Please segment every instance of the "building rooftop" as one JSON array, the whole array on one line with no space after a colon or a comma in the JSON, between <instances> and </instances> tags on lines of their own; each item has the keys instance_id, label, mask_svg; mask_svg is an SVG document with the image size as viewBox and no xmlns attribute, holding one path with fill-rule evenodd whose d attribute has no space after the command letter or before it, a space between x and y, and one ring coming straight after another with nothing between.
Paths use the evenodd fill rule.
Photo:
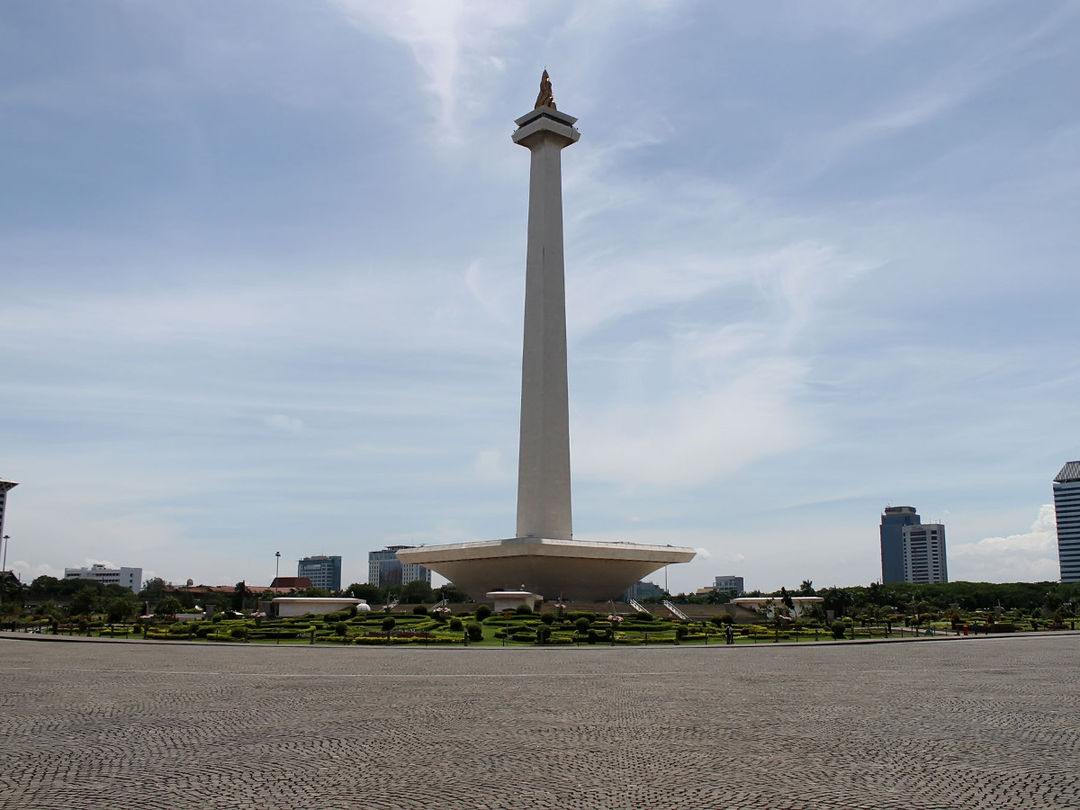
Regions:
<instances>
[{"instance_id":1,"label":"building rooftop","mask_svg":"<svg viewBox=\"0 0 1080 810\"><path fill-rule=\"evenodd\" d=\"M278 576L272 582L269 588L278 589L307 589L313 587L311 579L307 577L282 577Z\"/></svg>"},{"instance_id":2,"label":"building rooftop","mask_svg":"<svg viewBox=\"0 0 1080 810\"><path fill-rule=\"evenodd\" d=\"M1070 461L1065 464L1057 475L1053 480L1057 483L1064 483L1080 481L1080 461Z\"/></svg>"}]
</instances>

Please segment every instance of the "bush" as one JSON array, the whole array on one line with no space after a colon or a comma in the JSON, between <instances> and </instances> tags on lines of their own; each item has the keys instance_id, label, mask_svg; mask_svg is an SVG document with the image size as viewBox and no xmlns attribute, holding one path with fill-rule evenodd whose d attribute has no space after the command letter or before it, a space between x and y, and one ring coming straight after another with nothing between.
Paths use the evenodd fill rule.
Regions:
<instances>
[{"instance_id":1,"label":"bush","mask_svg":"<svg viewBox=\"0 0 1080 810\"><path fill-rule=\"evenodd\" d=\"M515 614L520 615L530 615L534 612L529 606L525 604L521 604L514 610Z\"/></svg>"},{"instance_id":2,"label":"bush","mask_svg":"<svg viewBox=\"0 0 1080 810\"><path fill-rule=\"evenodd\" d=\"M233 639L245 639L247 635L247 627L238 626L233 628L229 630L229 636Z\"/></svg>"},{"instance_id":3,"label":"bush","mask_svg":"<svg viewBox=\"0 0 1080 810\"><path fill-rule=\"evenodd\" d=\"M412 613L416 615L427 615L427 607L422 604L417 604L412 608Z\"/></svg>"},{"instance_id":4,"label":"bush","mask_svg":"<svg viewBox=\"0 0 1080 810\"><path fill-rule=\"evenodd\" d=\"M847 628L847 624L842 621L836 621L831 626L831 630L833 638L839 640L844 639Z\"/></svg>"},{"instance_id":5,"label":"bush","mask_svg":"<svg viewBox=\"0 0 1080 810\"><path fill-rule=\"evenodd\" d=\"M545 613L540 616L540 620L546 625L551 626L555 622L555 618L554 614L549 613Z\"/></svg>"},{"instance_id":6,"label":"bush","mask_svg":"<svg viewBox=\"0 0 1080 810\"><path fill-rule=\"evenodd\" d=\"M449 622L449 626L450 630L457 631L461 632L463 628L463 624L460 618L456 617L452 617Z\"/></svg>"},{"instance_id":7,"label":"bush","mask_svg":"<svg viewBox=\"0 0 1080 810\"><path fill-rule=\"evenodd\" d=\"M483 640L483 632L482 627L477 623L471 622L467 625L466 630L471 641L479 641Z\"/></svg>"},{"instance_id":8,"label":"bush","mask_svg":"<svg viewBox=\"0 0 1080 810\"><path fill-rule=\"evenodd\" d=\"M575 628L582 634L589 632L592 622L591 618L583 616L581 616L574 621Z\"/></svg>"},{"instance_id":9,"label":"bush","mask_svg":"<svg viewBox=\"0 0 1080 810\"><path fill-rule=\"evenodd\" d=\"M492 615L493 611L489 605L485 604L481 604L476 607L475 616L477 621L480 622Z\"/></svg>"},{"instance_id":10,"label":"bush","mask_svg":"<svg viewBox=\"0 0 1080 810\"><path fill-rule=\"evenodd\" d=\"M545 644L551 636L552 631L550 625L542 625L537 628L535 635L536 639L539 644Z\"/></svg>"}]
</instances>

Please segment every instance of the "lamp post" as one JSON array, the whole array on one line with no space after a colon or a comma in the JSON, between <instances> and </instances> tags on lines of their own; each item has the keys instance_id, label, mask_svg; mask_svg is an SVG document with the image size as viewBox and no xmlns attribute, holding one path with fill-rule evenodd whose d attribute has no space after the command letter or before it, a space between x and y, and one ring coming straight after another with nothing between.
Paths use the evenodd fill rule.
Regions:
<instances>
[{"instance_id":1,"label":"lamp post","mask_svg":"<svg viewBox=\"0 0 1080 810\"><path fill-rule=\"evenodd\" d=\"M275 582L279 576L279 569L281 554L280 550L275 553Z\"/></svg>"},{"instance_id":2,"label":"lamp post","mask_svg":"<svg viewBox=\"0 0 1080 810\"><path fill-rule=\"evenodd\" d=\"M2 539L3 543L3 548L2 561L0 561L0 571L6 571L6 557L9 545L10 537L9 535L3 535Z\"/></svg>"}]
</instances>

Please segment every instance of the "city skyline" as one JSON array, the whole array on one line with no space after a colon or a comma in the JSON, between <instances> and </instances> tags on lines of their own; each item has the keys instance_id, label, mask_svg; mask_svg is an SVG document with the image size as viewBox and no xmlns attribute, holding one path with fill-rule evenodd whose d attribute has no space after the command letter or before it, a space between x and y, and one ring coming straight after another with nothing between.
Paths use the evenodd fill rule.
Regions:
<instances>
[{"instance_id":1,"label":"city skyline","mask_svg":"<svg viewBox=\"0 0 1080 810\"><path fill-rule=\"evenodd\" d=\"M838 4L826 20L806 9L655 5L371 4L344 0L306 7L228 1L211 7L37 4L0 8L5 194L2 210L0 476L21 482L7 500L8 565L25 580L93 562L132 563L174 582L270 581L276 550L293 560L323 548L343 555L342 583L363 582L368 550L499 537L513 520L526 204L511 122L546 65L563 106L586 123L584 145L564 158L567 303L575 536L692 546L699 558L669 571L670 590L692 592L725 572L744 576L748 589L865 584L880 577L879 517L885 505L916 504L927 521L948 525L950 580L1057 580L1052 477L1080 448L1064 431L1080 395L1074 319L1080 113L1066 103L1080 57L1080 10L1068 4Z\"/></svg>"}]
</instances>

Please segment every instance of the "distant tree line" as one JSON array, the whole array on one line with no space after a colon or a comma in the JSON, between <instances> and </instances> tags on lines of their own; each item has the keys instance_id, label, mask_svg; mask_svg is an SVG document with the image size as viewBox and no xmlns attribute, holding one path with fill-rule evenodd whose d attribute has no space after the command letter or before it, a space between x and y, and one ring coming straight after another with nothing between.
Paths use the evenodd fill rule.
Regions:
<instances>
[{"instance_id":1,"label":"distant tree line","mask_svg":"<svg viewBox=\"0 0 1080 810\"><path fill-rule=\"evenodd\" d=\"M0 616L20 616L28 605L32 605L34 614L57 620L81 616L105 615L109 621L122 622L147 613L170 615L192 610L196 607L244 611L255 607L260 596L249 589L244 581L225 592L217 591L189 592L158 577L147 580L138 594L122 586L86 579L39 576L26 586L11 577L0 580ZM365 599L371 604L385 604L389 598L408 604L430 604L446 599L452 602L469 602L468 595L450 583L434 590L427 582L418 581L385 589L362 583L355 583L338 592L315 588L293 591L290 595L315 597L348 596Z\"/></svg>"},{"instance_id":2,"label":"distant tree line","mask_svg":"<svg viewBox=\"0 0 1080 810\"><path fill-rule=\"evenodd\" d=\"M896 613L941 612L955 609L969 611L1002 609L1007 610L1063 612L1064 616L1080 613L1080 583L1040 582L993 583L960 581L940 584L917 584L905 583L885 585L874 583L864 586L830 587L815 590L811 580L804 580L799 587L789 590L785 587L773 592L751 591L746 596L771 597L781 601L790 596L819 596L824 599L823 608L837 616L854 615L891 608ZM725 593L707 595L679 594L669 597L674 602L682 604L700 604L729 601Z\"/></svg>"}]
</instances>

